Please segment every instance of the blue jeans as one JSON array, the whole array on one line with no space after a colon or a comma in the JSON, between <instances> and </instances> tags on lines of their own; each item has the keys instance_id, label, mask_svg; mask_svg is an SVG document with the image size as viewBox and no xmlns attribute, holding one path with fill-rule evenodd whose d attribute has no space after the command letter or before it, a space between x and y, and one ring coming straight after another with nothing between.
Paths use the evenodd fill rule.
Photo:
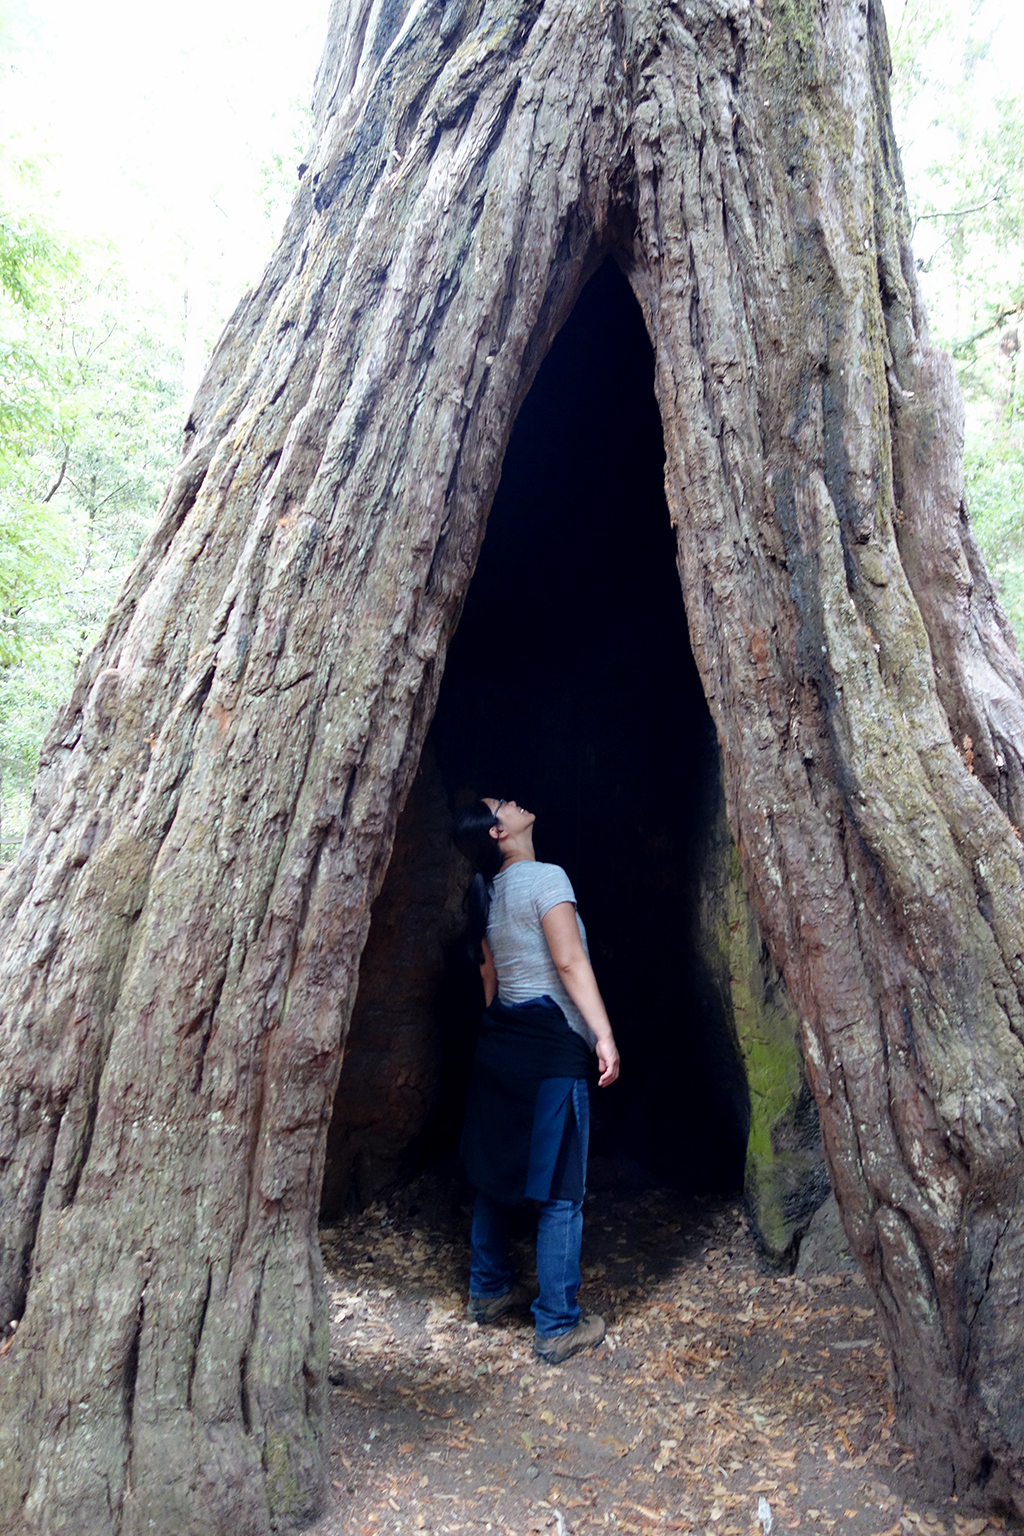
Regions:
<instances>
[{"instance_id":1,"label":"blue jeans","mask_svg":"<svg viewBox=\"0 0 1024 1536\"><path fill-rule=\"evenodd\" d=\"M539 1294L532 1307L537 1337L550 1339L575 1327L582 1313L575 1299L581 1281L580 1254L583 1222L581 1198L537 1201L538 1219L536 1254ZM511 1206L478 1191L475 1202L471 1234L470 1297L490 1298L505 1294L516 1283L508 1255ZM580 1141L580 1154L585 1174L589 1136L589 1106L586 1083L581 1080L573 1088L573 1105Z\"/></svg>"},{"instance_id":2,"label":"blue jeans","mask_svg":"<svg viewBox=\"0 0 1024 1536\"><path fill-rule=\"evenodd\" d=\"M582 1201L550 1200L539 1202L536 1253L539 1294L532 1307L536 1334L542 1338L552 1338L574 1328L582 1315L575 1299L581 1281L580 1254L582 1231ZM512 1207L479 1192L475 1200L471 1236L470 1296L489 1299L507 1293L516 1282L508 1257L509 1226Z\"/></svg>"}]
</instances>

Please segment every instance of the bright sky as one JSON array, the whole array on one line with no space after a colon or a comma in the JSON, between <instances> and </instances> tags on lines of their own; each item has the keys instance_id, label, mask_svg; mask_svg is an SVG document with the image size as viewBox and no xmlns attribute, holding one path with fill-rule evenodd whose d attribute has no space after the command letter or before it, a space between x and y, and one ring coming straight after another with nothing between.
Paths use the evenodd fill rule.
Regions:
<instances>
[{"instance_id":1,"label":"bright sky","mask_svg":"<svg viewBox=\"0 0 1024 1536\"><path fill-rule=\"evenodd\" d=\"M973 56L973 75L979 103L987 98L1021 94L1020 60L1024 53L1024 7L1019 0L885 0L885 13L895 61L899 61L901 37L918 31L920 18L939 18L949 12L953 25L943 27L928 43L919 64L931 89L919 91L909 107L905 120L896 125L902 132L903 161L918 155L925 159L934 159L936 152L930 119L934 112L935 92L960 82L968 55L967 46L969 30L978 51Z\"/></svg>"},{"instance_id":2,"label":"bright sky","mask_svg":"<svg viewBox=\"0 0 1024 1536\"><path fill-rule=\"evenodd\" d=\"M1 104L5 137L17 136L25 155L50 161L45 184L59 190L55 212L67 230L113 242L132 283L151 294L157 306L189 306L187 373L195 383L213 337L245 288L257 278L275 242L284 207L283 179L272 163L280 155L289 174L305 149L305 114L326 31L328 0L305 0L288 8L270 0L175 0L174 5L121 0L7 0L9 49Z\"/></svg>"},{"instance_id":3,"label":"bright sky","mask_svg":"<svg viewBox=\"0 0 1024 1536\"><path fill-rule=\"evenodd\" d=\"M885 0L894 61L893 100L896 130L913 213L929 207L936 212L950 212L975 200L965 188L964 173L969 170L986 196L992 191L987 167L963 165L964 132L996 132L998 117L995 101L1022 97L1019 62L1024 53L1024 7L1019 0ZM955 228L948 221L927 215L914 226L913 243L934 338L946 343L971 331L977 323L978 286L950 280L941 258ZM973 261L987 272L993 290L1012 291L1021 267L1020 252L977 243L984 238L976 230Z\"/></svg>"}]
</instances>

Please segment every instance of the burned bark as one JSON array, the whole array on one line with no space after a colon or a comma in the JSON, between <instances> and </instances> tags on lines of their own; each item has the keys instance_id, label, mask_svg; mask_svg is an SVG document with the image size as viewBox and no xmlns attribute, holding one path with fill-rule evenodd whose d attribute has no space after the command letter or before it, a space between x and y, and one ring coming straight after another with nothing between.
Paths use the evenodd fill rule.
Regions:
<instances>
[{"instance_id":1,"label":"burned bark","mask_svg":"<svg viewBox=\"0 0 1024 1536\"><path fill-rule=\"evenodd\" d=\"M318 85L315 146L277 256L224 335L197 398L160 522L46 746L28 839L4 887L1 1303L18 1327L3 1364L0 1505L10 1529L104 1533L264 1532L307 1514L319 1500L325 1335L315 1224L324 1143L361 948L520 401L590 270L612 248L637 292L655 348L670 503L693 645L722 746L728 813L758 920L796 1008L847 1235L876 1292L892 1355L901 1429L939 1478L1022 1503L1022 1355L1014 1306L1022 1253L1021 1151L1022 755L1022 670L971 541L962 499L955 393L948 367L929 348L913 284L886 93L882 14L865 0L692 0L687 5L468 0L338 4Z\"/></svg>"}]
</instances>

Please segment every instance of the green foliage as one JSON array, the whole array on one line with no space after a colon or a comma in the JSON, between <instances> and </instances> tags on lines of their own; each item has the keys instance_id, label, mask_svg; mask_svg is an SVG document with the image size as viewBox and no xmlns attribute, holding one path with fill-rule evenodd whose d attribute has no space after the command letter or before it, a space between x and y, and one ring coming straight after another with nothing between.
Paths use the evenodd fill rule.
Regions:
<instances>
[{"instance_id":1,"label":"green foliage","mask_svg":"<svg viewBox=\"0 0 1024 1536\"><path fill-rule=\"evenodd\" d=\"M11 152L10 144L0 144L0 784L3 794L3 856L22 833L40 745L56 708L68 693L76 665L93 642L151 523L175 454L182 411L180 354L167 338L167 326L151 323L108 253L65 237L49 207L42 168Z\"/></svg>"},{"instance_id":2,"label":"green foliage","mask_svg":"<svg viewBox=\"0 0 1024 1536\"><path fill-rule=\"evenodd\" d=\"M54 381L50 378L45 350L38 345L39 321L45 314L54 286L72 273L76 261L68 245L38 222L25 205L36 191L37 179L32 165L22 160L0 156L0 483L12 473L17 475L20 463L46 425Z\"/></svg>"},{"instance_id":3,"label":"green foliage","mask_svg":"<svg viewBox=\"0 0 1024 1536\"><path fill-rule=\"evenodd\" d=\"M48 273L53 254L52 243L41 230L8 213L0 216L0 288L11 301L27 309L32 308L36 300L41 281Z\"/></svg>"},{"instance_id":4,"label":"green foliage","mask_svg":"<svg viewBox=\"0 0 1024 1536\"><path fill-rule=\"evenodd\" d=\"M295 196L297 181L297 168L308 149L313 123L312 109L303 102L293 99L285 116L275 114L271 120L275 129L275 149L260 160L258 182L263 214L269 228L280 228Z\"/></svg>"},{"instance_id":5,"label":"green foliage","mask_svg":"<svg viewBox=\"0 0 1024 1536\"><path fill-rule=\"evenodd\" d=\"M906 119L908 103L922 92L929 92L931 84L927 69L928 48L931 43L948 31L952 23L954 6L951 0L904 0L886 8L890 21L889 39L892 62L892 100L897 119Z\"/></svg>"},{"instance_id":6,"label":"green foliage","mask_svg":"<svg viewBox=\"0 0 1024 1536\"><path fill-rule=\"evenodd\" d=\"M37 450L34 466L67 530L73 552L69 577L62 588L62 626L70 662L75 665L102 623L150 527L179 448L182 417L180 354L149 328L145 317L132 309L131 296L116 271L107 266L94 277L69 286L60 294L59 319L51 337L64 383L57 428Z\"/></svg>"},{"instance_id":7,"label":"green foliage","mask_svg":"<svg viewBox=\"0 0 1024 1536\"><path fill-rule=\"evenodd\" d=\"M44 603L60 590L70 555L70 543L61 520L46 507L14 496L0 497L0 668L8 668L24 657L29 648L30 615L40 602Z\"/></svg>"},{"instance_id":8,"label":"green foliage","mask_svg":"<svg viewBox=\"0 0 1024 1536\"><path fill-rule=\"evenodd\" d=\"M66 660L59 644L38 643L19 665L0 668L0 739L2 743L0 762L3 772L3 856L5 861L15 850L27 823L32 785L38 763L41 744L60 704L68 695L70 682Z\"/></svg>"},{"instance_id":9,"label":"green foliage","mask_svg":"<svg viewBox=\"0 0 1024 1536\"><path fill-rule=\"evenodd\" d=\"M296 186L296 167L307 146L311 115L293 99L307 88L327 7L313 0L284 35L248 37L248 29L265 30L250 7L213 5L200 37L184 42L172 14L143 6L128 30L110 9L69 14L55 29L36 6L0 0L0 584L0 788L3 797L2 862L24 830L30 786L43 735L69 691L76 664L95 639L149 529L179 449L188 396L237 297L258 275Z\"/></svg>"},{"instance_id":10,"label":"green foliage","mask_svg":"<svg viewBox=\"0 0 1024 1536\"><path fill-rule=\"evenodd\" d=\"M1018 421L1013 432L998 434L990 440L981 432L971 433L965 459L967 494L975 529L1002 602L1020 643L1024 640L1024 434Z\"/></svg>"},{"instance_id":11,"label":"green foliage","mask_svg":"<svg viewBox=\"0 0 1024 1536\"><path fill-rule=\"evenodd\" d=\"M32 361L21 381L23 394L5 393L11 420L17 411L20 430L9 435L0 458L0 759L5 807L5 853L21 834L40 744L55 709L69 691L75 668L95 638L150 527L177 451L182 413L179 353L146 321L114 265L93 250L49 268L50 286L44 290L38 277L28 305L0 312L6 331L21 323L24 355ZM26 377L31 379L34 406L22 408Z\"/></svg>"}]
</instances>

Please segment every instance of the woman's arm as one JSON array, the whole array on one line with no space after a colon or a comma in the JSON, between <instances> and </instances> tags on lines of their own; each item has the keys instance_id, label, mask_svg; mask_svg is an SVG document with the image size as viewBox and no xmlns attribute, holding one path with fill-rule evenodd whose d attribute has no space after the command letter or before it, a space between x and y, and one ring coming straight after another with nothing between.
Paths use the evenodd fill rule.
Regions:
<instances>
[{"instance_id":1,"label":"woman's arm","mask_svg":"<svg viewBox=\"0 0 1024 1536\"><path fill-rule=\"evenodd\" d=\"M485 939L480 942L484 956L484 961L480 968L481 979L483 983L486 1007L490 1005L498 991L496 969L492 953Z\"/></svg>"},{"instance_id":2,"label":"woman's arm","mask_svg":"<svg viewBox=\"0 0 1024 1536\"><path fill-rule=\"evenodd\" d=\"M567 901L558 903L544 915L542 924L551 956L568 993L597 1039L597 1054L600 1071L599 1086L609 1086L619 1076L619 1055L605 1007L599 991L592 967L582 944L574 904Z\"/></svg>"}]
</instances>

